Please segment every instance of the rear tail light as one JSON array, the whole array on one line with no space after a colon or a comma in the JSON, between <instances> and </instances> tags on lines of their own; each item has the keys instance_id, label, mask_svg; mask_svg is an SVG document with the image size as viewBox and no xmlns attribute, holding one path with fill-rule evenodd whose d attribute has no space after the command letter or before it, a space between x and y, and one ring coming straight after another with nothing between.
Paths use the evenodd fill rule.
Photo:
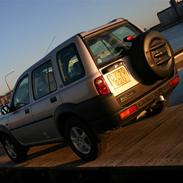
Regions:
<instances>
[{"instance_id":1,"label":"rear tail light","mask_svg":"<svg viewBox=\"0 0 183 183\"><path fill-rule=\"evenodd\" d=\"M180 78L177 74L173 79L169 81L169 86L174 87L178 85L180 81Z\"/></svg>"},{"instance_id":2,"label":"rear tail light","mask_svg":"<svg viewBox=\"0 0 183 183\"><path fill-rule=\"evenodd\" d=\"M110 90L107 85L103 77L101 76L98 77L94 80L95 86L97 90L100 95L106 95L110 94Z\"/></svg>"},{"instance_id":3,"label":"rear tail light","mask_svg":"<svg viewBox=\"0 0 183 183\"><path fill-rule=\"evenodd\" d=\"M138 109L137 105L133 105L127 109L126 110L121 112L119 115L120 115L120 119L122 120L128 117L132 114L138 110Z\"/></svg>"}]
</instances>

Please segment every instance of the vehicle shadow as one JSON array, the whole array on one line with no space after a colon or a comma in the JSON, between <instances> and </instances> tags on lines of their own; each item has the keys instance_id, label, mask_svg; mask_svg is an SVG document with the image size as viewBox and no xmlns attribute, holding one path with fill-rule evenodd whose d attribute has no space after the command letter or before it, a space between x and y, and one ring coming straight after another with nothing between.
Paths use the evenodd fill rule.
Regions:
<instances>
[{"instance_id":1,"label":"vehicle shadow","mask_svg":"<svg viewBox=\"0 0 183 183\"><path fill-rule=\"evenodd\" d=\"M20 166L21 168L22 164L24 167L24 163L25 165L27 161L32 160L35 158L40 156L43 155L53 152L61 148L67 147L66 146L66 144L64 143L60 143L58 144L57 144L51 147L45 148L47 149L43 149L39 151L34 152L30 154L28 154L27 160L24 162L20 163L16 163L10 160L9 160L4 163L3 163L2 167L15 167ZM4 152L3 156L7 156Z\"/></svg>"},{"instance_id":2,"label":"vehicle shadow","mask_svg":"<svg viewBox=\"0 0 183 183\"><path fill-rule=\"evenodd\" d=\"M53 167L55 168L72 168L80 166L85 164L86 162L84 160L80 159L78 160L77 160L66 163L56 166Z\"/></svg>"},{"instance_id":3,"label":"vehicle shadow","mask_svg":"<svg viewBox=\"0 0 183 183\"><path fill-rule=\"evenodd\" d=\"M51 153L67 146L67 144L63 142L64 143L53 145L55 146L49 147L48 148L38 151L31 153L33 154L28 155L27 161L29 160L33 160L33 159L42 155L44 155L50 153ZM75 167L82 165L86 162L80 159L78 160L76 160L61 164L57 166L52 166L55 168L60 168Z\"/></svg>"},{"instance_id":4,"label":"vehicle shadow","mask_svg":"<svg viewBox=\"0 0 183 183\"><path fill-rule=\"evenodd\" d=\"M20 163L16 163L12 161L7 157L5 157L6 159L4 163L0 167L8 168L19 167L27 167L25 166L29 165L29 161L30 161L38 157L46 154L51 153L67 146L65 143L60 143L62 144L58 144L51 146L53 147L48 147L44 149L34 152L31 152L31 154L28 154L27 160L24 162ZM85 164L86 162L80 159L78 161L78 159L76 160L61 164L57 166L52 166L55 168L68 168L75 167ZM5 154L4 154L0 157L4 156L8 156Z\"/></svg>"},{"instance_id":5,"label":"vehicle shadow","mask_svg":"<svg viewBox=\"0 0 183 183\"><path fill-rule=\"evenodd\" d=\"M38 151L28 155L28 156L27 160L31 160L42 155L50 153L62 148L66 147L66 143L62 142L64 143L60 143L55 145L51 147L49 147L45 149Z\"/></svg>"},{"instance_id":6,"label":"vehicle shadow","mask_svg":"<svg viewBox=\"0 0 183 183\"><path fill-rule=\"evenodd\" d=\"M8 161L7 162L0 165L0 168L9 168L16 167L17 164L10 160Z\"/></svg>"}]
</instances>

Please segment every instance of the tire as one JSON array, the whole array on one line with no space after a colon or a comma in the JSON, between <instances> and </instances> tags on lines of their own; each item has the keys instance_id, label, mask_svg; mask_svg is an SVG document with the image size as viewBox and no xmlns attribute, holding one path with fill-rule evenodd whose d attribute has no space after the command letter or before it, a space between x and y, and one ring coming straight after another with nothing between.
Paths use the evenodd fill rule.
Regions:
<instances>
[{"instance_id":1,"label":"tire","mask_svg":"<svg viewBox=\"0 0 183 183\"><path fill-rule=\"evenodd\" d=\"M94 133L82 122L77 118L74 117L72 118L67 119L66 124L66 139L71 148L79 157L85 161L91 161L96 159L98 155L98 144L97 139Z\"/></svg>"},{"instance_id":2,"label":"tire","mask_svg":"<svg viewBox=\"0 0 183 183\"><path fill-rule=\"evenodd\" d=\"M28 149L29 148L21 146L15 139L7 135L3 135L2 139L1 140L3 146L5 151L11 160L17 163L19 163L25 161L27 157L27 153Z\"/></svg>"},{"instance_id":3,"label":"tire","mask_svg":"<svg viewBox=\"0 0 183 183\"><path fill-rule=\"evenodd\" d=\"M158 32L154 31L150 31L152 32L147 32L140 35L135 38L132 43L132 46L129 51L130 58L132 67L140 78L140 82L144 83L145 84L152 84L158 80L168 78L173 75L175 62L174 61L174 54L172 49L170 45L166 39Z\"/></svg>"}]
</instances>

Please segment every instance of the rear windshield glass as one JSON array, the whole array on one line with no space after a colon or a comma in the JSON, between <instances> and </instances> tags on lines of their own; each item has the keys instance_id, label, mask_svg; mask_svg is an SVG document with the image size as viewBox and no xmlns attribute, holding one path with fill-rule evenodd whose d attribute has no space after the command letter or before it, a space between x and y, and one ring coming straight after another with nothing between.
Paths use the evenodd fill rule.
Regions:
<instances>
[{"instance_id":1,"label":"rear windshield glass","mask_svg":"<svg viewBox=\"0 0 183 183\"><path fill-rule=\"evenodd\" d=\"M85 40L86 44L90 51L92 55L97 66L100 67L105 65L112 61L118 57L123 55L131 46L131 44L133 43L124 41L124 37L125 38L128 36L133 36L134 38L141 33L140 30L130 24L123 24L123 25L113 28L104 32L98 34L92 37L86 38Z\"/></svg>"}]
</instances>

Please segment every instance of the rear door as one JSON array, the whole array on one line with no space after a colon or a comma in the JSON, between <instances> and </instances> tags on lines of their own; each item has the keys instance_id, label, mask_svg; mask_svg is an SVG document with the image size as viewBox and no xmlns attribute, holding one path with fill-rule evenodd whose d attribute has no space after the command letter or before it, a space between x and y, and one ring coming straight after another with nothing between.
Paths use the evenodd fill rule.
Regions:
<instances>
[{"instance_id":1,"label":"rear door","mask_svg":"<svg viewBox=\"0 0 183 183\"><path fill-rule=\"evenodd\" d=\"M61 103L57 90L57 86L53 70L52 62L50 60L35 68L32 73L32 88L33 96L32 113L34 121L34 125L35 129L39 128L40 132L39 137L39 141L42 142L56 139L61 138L56 126L56 124L54 121L54 112L55 108Z\"/></svg>"}]
</instances>

